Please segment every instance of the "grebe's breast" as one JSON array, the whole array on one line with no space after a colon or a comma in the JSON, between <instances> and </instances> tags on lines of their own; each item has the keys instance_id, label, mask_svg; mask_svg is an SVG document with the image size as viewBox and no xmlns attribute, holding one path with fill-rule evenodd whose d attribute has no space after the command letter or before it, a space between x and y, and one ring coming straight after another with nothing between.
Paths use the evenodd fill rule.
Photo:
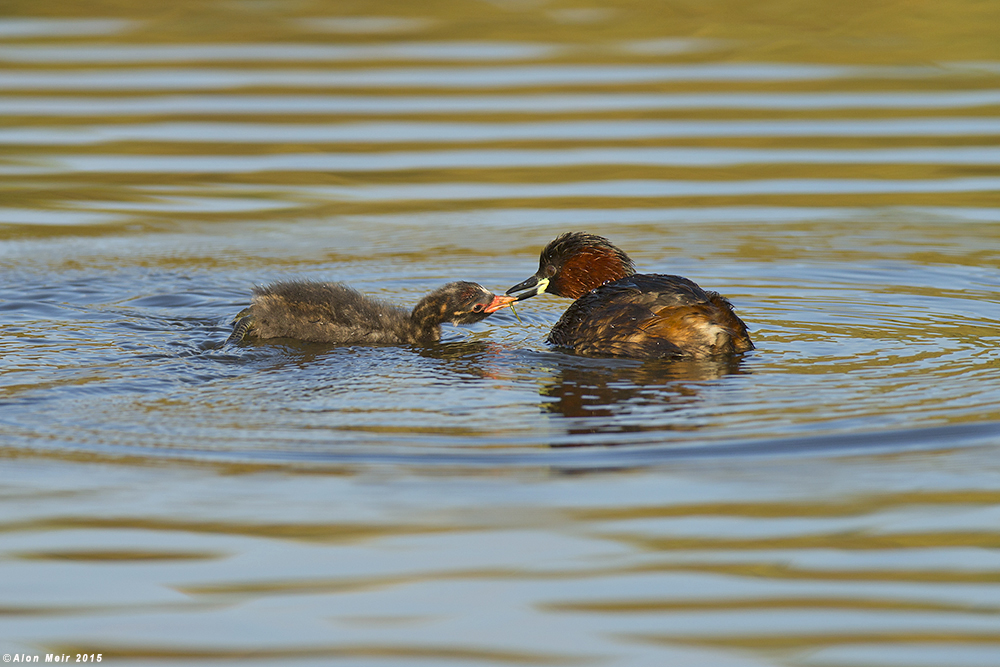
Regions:
<instances>
[{"instance_id":1,"label":"grebe's breast","mask_svg":"<svg viewBox=\"0 0 1000 667\"><path fill-rule=\"evenodd\" d=\"M704 290L692 281L679 276L651 274L635 274L606 284L582 296L570 306L550 332L549 343L591 356L618 356L644 359L678 357L700 358L743 352L753 348L746 326L735 314L730 303L717 293Z\"/></svg>"}]
</instances>

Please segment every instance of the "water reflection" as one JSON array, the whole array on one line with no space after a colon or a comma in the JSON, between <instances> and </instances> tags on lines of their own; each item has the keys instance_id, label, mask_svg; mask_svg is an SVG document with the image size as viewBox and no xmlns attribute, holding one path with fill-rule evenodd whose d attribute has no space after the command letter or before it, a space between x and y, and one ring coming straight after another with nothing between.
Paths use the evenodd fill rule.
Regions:
<instances>
[{"instance_id":1,"label":"water reflection","mask_svg":"<svg viewBox=\"0 0 1000 667\"><path fill-rule=\"evenodd\" d=\"M137 116L196 115L257 116L270 114L303 115L321 114L377 116L517 113L548 114L574 114L615 111L644 112L663 110L760 110L813 111L899 109L958 109L972 107L990 107L1000 104L1000 89L939 91L819 92L796 93L792 92L751 93L734 91L721 93L643 93L489 94L434 96L410 95L257 95L200 93L131 97L115 97L64 95L48 97L36 96L0 96L0 115L57 116L120 115Z\"/></svg>"},{"instance_id":2,"label":"water reflection","mask_svg":"<svg viewBox=\"0 0 1000 667\"><path fill-rule=\"evenodd\" d=\"M369 35L416 32L429 28L438 23L438 19L394 16L342 16L338 17L312 17L295 20L296 25L306 31L342 34Z\"/></svg>"},{"instance_id":3,"label":"water reflection","mask_svg":"<svg viewBox=\"0 0 1000 667\"><path fill-rule=\"evenodd\" d=\"M285 88L303 87L371 89L382 88L476 89L645 84L700 81L729 82L781 82L852 79L925 79L943 78L956 72L989 75L989 68L957 64L950 69L921 66L877 67L757 63L728 64L646 65L560 65L542 64L520 67L394 68L348 70L296 69L275 70L259 69L159 68L114 71L8 70L0 73L0 86L10 90L100 90L139 91L193 89L223 89L261 86Z\"/></svg>"},{"instance_id":4,"label":"water reflection","mask_svg":"<svg viewBox=\"0 0 1000 667\"><path fill-rule=\"evenodd\" d=\"M291 62L400 60L415 61L493 61L526 60L554 56L557 50L554 46L517 43L451 42L416 42L354 45L311 45L268 43L244 44L188 44L166 45L36 46L0 47L0 62L116 64L194 62Z\"/></svg>"},{"instance_id":5,"label":"water reflection","mask_svg":"<svg viewBox=\"0 0 1000 667\"><path fill-rule=\"evenodd\" d=\"M311 124L188 123L128 124L13 129L0 132L0 142L16 145L87 145L116 142L233 143L240 144L322 143L375 144L437 143L452 144L525 141L572 141L586 144L602 141L727 137L907 137L1000 135L1000 119L984 117L957 117L909 120L763 121L619 121L488 123L434 122L390 122ZM699 149L708 155L756 155L752 158L729 158L729 162L751 161L780 162L789 151L823 165L836 155L835 163L853 162L850 155L859 154L858 162L867 162L868 149L751 149L731 148ZM909 162L904 156L921 151L931 157L943 150L945 160L950 155L992 155L993 146L933 147L876 150L873 154ZM693 148L628 149L622 155L657 153L667 154L700 150ZM580 162L587 164L587 152L580 155Z\"/></svg>"},{"instance_id":6,"label":"water reflection","mask_svg":"<svg viewBox=\"0 0 1000 667\"><path fill-rule=\"evenodd\" d=\"M105 36L123 32L138 25L138 22L124 19L67 19L45 18L0 18L0 39L28 39L42 37L71 37L78 38L88 36Z\"/></svg>"},{"instance_id":7,"label":"water reflection","mask_svg":"<svg viewBox=\"0 0 1000 667\"><path fill-rule=\"evenodd\" d=\"M339 345L309 342L283 338L263 340L245 339L237 347L225 345L224 338L212 343L210 349L233 354L247 354L250 359L270 359L272 371L289 364L309 373L304 379L304 384L322 376L326 387L338 391L345 391L350 388L343 383L357 373L363 373L363 366L367 363L371 372L376 365L384 365L385 371L396 365L395 374L407 367L412 380L422 376L445 384L452 380L499 377L501 373L498 357L508 352L504 347L495 343L471 340L444 341L427 345ZM369 377L376 385L381 382L387 387L392 378L385 377L380 379ZM351 362L347 359L361 356L360 360Z\"/></svg>"},{"instance_id":8,"label":"water reflection","mask_svg":"<svg viewBox=\"0 0 1000 667\"><path fill-rule=\"evenodd\" d=\"M542 411L570 419L565 427L568 434L629 433L656 431L693 430L706 425L691 417L696 413L702 387L705 383L748 372L741 367L742 359L733 357L707 360L666 360L638 361L579 357L553 352L547 362L552 377L544 383L539 392L543 400ZM579 446L592 443L561 443L556 447ZM601 439L600 445L615 444L613 440Z\"/></svg>"}]
</instances>

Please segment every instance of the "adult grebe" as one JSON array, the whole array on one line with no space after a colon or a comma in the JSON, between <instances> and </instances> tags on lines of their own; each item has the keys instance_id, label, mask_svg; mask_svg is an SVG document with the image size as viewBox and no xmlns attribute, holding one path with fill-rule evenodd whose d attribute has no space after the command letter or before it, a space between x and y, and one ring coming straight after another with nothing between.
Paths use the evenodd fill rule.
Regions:
<instances>
[{"instance_id":1,"label":"adult grebe","mask_svg":"<svg viewBox=\"0 0 1000 667\"><path fill-rule=\"evenodd\" d=\"M538 273L506 291L508 295L519 292L518 301L546 292L575 300L552 329L547 342L589 356L615 356L645 359L671 357L703 358L743 353L753 348L745 323L735 315L731 303L716 292L702 290L696 283L680 276L636 273L631 258L605 238L582 232L562 234L546 246L541 253Z\"/></svg>"}]
</instances>

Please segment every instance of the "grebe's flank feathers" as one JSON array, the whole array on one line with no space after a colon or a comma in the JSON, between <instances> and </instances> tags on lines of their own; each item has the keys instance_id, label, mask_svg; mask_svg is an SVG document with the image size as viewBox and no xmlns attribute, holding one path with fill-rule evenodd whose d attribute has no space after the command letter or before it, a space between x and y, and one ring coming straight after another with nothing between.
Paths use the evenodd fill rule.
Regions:
<instances>
[{"instance_id":1,"label":"grebe's flank feathers","mask_svg":"<svg viewBox=\"0 0 1000 667\"><path fill-rule=\"evenodd\" d=\"M753 348L744 323L736 315L730 302L716 292L702 290L697 284L681 276L639 274L612 282L575 300L550 332L547 342L590 356L617 356L634 358L707 357L738 354Z\"/></svg>"}]
</instances>

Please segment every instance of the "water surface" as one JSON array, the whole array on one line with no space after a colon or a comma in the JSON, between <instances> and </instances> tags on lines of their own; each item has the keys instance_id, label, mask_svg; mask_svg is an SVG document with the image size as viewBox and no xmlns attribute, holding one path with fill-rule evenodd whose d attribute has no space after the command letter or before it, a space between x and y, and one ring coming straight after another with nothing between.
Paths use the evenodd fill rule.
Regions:
<instances>
[{"instance_id":1,"label":"water surface","mask_svg":"<svg viewBox=\"0 0 1000 667\"><path fill-rule=\"evenodd\" d=\"M0 346L0 450L5 479L0 496L0 651L13 654L100 653L113 663L498 664L986 666L1000 663L1000 148L1000 59L992 4L955 1L915 10L848 2L821 19L809 2L660 7L640 2L588 9L555 3L446 3L432 7L182 3L166 15L129 2L101 10L43 2L0 17ZM405 306L450 279L475 280L498 292L532 274L544 243L575 228L609 236L645 271L681 274L728 296L750 326L757 349L742 358L708 363L586 359L546 348L544 337L568 303L545 295L470 327L446 327L442 343L425 347L336 347L288 342L222 346L253 285L288 277L333 280Z\"/></svg>"}]
</instances>

